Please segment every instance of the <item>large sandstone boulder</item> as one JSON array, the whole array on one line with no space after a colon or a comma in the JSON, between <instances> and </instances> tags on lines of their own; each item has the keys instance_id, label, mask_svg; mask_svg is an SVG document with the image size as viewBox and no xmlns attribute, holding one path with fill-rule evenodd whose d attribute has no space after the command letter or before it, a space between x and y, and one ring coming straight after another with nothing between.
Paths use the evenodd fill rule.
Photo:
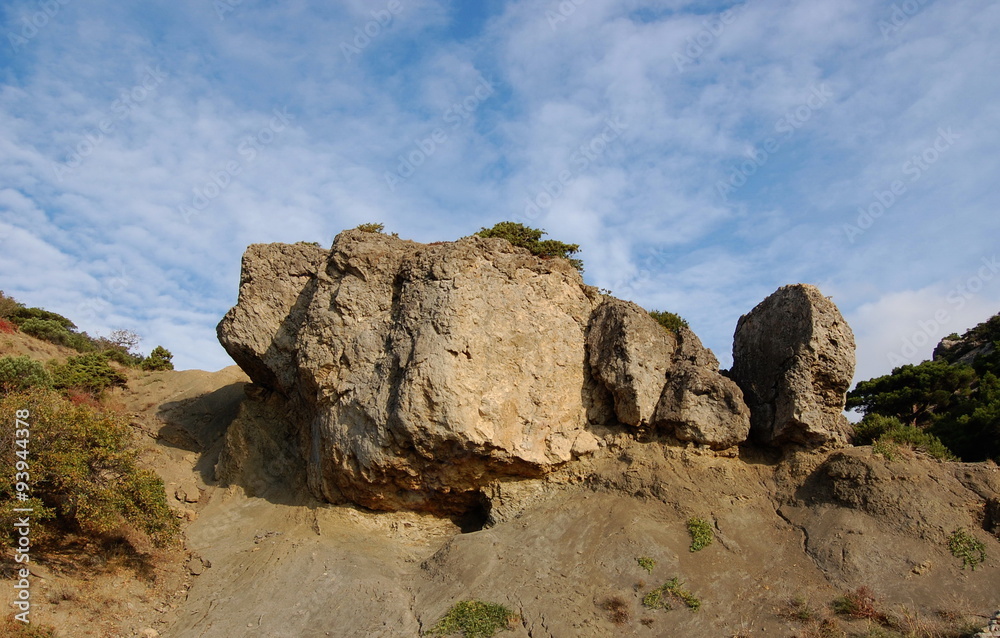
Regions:
<instances>
[{"instance_id":1,"label":"large sandstone boulder","mask_svg":"<svg viewBox=\"0 0 1000 638\"><path fill-rule=\"evenodd\" d=\"M356 230L340 233L330 251L311 244L250 245L244 257L239 300L217 327L221 343L254 382L241 417L228 433L216 472L219 478L262 491L275 472L302 475L312 494L332 502L347 500L375 509L416 509L456 515L479 509L498 481L541 477L601 448L605 436L658 434L657 445L677 440L721 450L743 443L753 429L764 443L842 443L848 425L840 413L853 370L853 336L834 306L810 286L785 287L741 319L736 338L734 380L720 373L717 359L690 330L668 331L637 305L597 293L565 259L541 259L503 240L476 237L427 245ZM261 464L274 465L266 473L252 470Z\"/></svg>"},{"instance_id":2,"label":"large sandstone boulder","mask_svg":"<svg viewBox=\"0 0 1000 638\"><path fill-rule=\"evenodd\" d=\"M732 377L741 387L751 414L751 438L772 445L795 444L810 446L846 444L849 427L843 411L855 364L855 343L852 331L835 305L814 286L799 284L782 287L740 319L734 336Z\"/></svg>"},{"instance_id":3,"label":"large sandstone boulder","mask_svg":"<svg viewBox=\"0 0 1000 638\"><path fill-rule=\"evenodd\" d=\"M631 426L650 426L671 434L681 441L690 441L717 449L727 448L746 440L750 426L748 410L737 385L720 374L717 359L687 327L675 332L665 329L640 307L630 302L610 298L594 312L588 335L589 360L594 377L611 392L618 421Z\"/></svg>"},{"instance_id":4,"label":"large sandstone boulder","mask_svg":"<svg viewBox=\"0 0 1000 638\"><path fill-rule=\"evenodd\" d=\"M538 258L502 240L473 237L437 245L423 245L376 233L347 231L338 236L330 252L307 245L256 245L249 248L244 259L239 302L220 323L218 333L223 346L257 384L287 397L289 418L298 421L298 441L312 492L334 502L343 497L375 509L407 508L463 511L478 497L478 488L497 478L538 476L598 447L598 440L588 429L588 413L604 394L587 372L585 332L599 296L583 284L579 274L566 260Z\"/></svg>"}]
</instances>

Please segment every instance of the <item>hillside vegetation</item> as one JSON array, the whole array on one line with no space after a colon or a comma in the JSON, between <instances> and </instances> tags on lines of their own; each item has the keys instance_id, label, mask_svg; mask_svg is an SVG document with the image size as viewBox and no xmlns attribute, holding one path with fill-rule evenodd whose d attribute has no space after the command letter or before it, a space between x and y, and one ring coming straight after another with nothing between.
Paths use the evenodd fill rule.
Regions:
<instances>
[{"instance_id":1,"label":"hillside vegetation","mask_svg":"<svg viewBox=\"0 0 1000 638\"><path fill-rule=\"evenodd\" d=\"M109 389L126 387L128 368L171 369L170 352L159 346L146 358L133 352L139 336L127 331L116 331L108 338L93 338L79 331L70 319L44 309L26 307L0 292L0 329L7 334L20 333L82 353L43 363L27 355L0 357L0 416L5 424L18 424L18 429L0 439L0 475L18 479L0 481L0 546L8 547L16 540L15 507L34 507L34 541L44 543L39 551L56 551L71 535L99 544L110 538L133 536L136 541L148 540L159 546L170 542L177 535L178 523L167 507L163 483L156 474L139 466L139 450L134 442L128 416L106 396Z\"/></svg>"},{"instance_id":2,"label":"hillside vegetation","mask_svg":"<svg viewBox=\"0 0 1000 638\"><path fill-rule=\"evenodd\" d=\"M942 340L934 352L934 359L917 364L897 367L890 374L860 382L848 396L847 407L859 409L865 416L857 427L855 444L894 440L913 443L937 451L937 455L946 456L950 453L966 461L1000 460L1000 313L969 330L960 338L956 333Z\"/></svg>"}]
</instances>

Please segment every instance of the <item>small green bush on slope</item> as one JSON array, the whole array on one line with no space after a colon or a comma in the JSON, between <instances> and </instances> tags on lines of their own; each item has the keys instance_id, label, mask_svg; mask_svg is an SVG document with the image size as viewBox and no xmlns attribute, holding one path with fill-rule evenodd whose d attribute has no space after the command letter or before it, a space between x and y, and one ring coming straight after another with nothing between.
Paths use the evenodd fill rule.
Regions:
<instances>
[{"instance_id":1,"label":"small green bush on slope","mask_svg":"<svg viewBox=\"0 0 1000 638\"><path fill-rule=\"evenodd\" d=\"M86 391L97 396L110 387L125 387L127 379L124 374L115 369L110 365L108 356L103 353L95 352L68 358L65 363L51 365L51 372L54 388L65 390L76 388Z\"/></svg>"},{"instance_id":2,"label":"small green bush on slope","mask_svg":"<svg viewBox=\"0 0 1000 638\"><path fill-rule=\"evenodd\" d=\"M163 483L154 472L137 467L139 452L133 441L128 419L124 415L96 409L84 404L75 404L51 390L36 389L25 392L12 392L0 398L0 417L13 431L0 438L0 476L14 478L17 472L28 472L31 502L17 500L16 483L12 480L0 480L0 519L3 531L0 542L11 542L16 507L35 506L33 536L40 539L66 530L94 537L116 533L127 527L143 534L159 545L167 544L176 534L178 525L167 504ZM26 440L26 446L17 445L16 440Z\"/></svg>"},{"instance_id":3,"label":"small green bush on slope","mask_svg":"<svg viewBox=\"0 0 1000 638\"><path fill-rule=\"evenodd\" d=\"M925 453L934 458L953 461L955 457L939 438L919 428L904 424L894 417L887 417L877 414L868 414L855 427L853 440L856 445L872 444L887 457L893 456L891 451L895 445L907 446Z\"/></svg>"},{"instance_id":4,"label":"small green bush on slope","mask_svg":"<svg viewBox=\"0 0 1000 638\"><path fill-rule=\"evenodd\" d=\"M144 370L173 370L174 368L171 360L173 356L169 351L161 346L156 346L147 358L142 361L141 366Z\"/></svg>"},{"instance_id":5,"label":"small green bush on slope","mask_svg":"<svg viewBox=\"0 0 1000 638\"><path fill-rule=\"evenodd\" d=\"M26 390L33 387L49 388L52 383L51 377L43 365L27 356L5 356L0 359L0 393L6 394L12 392Z\"/></svg>"}]
</instances>

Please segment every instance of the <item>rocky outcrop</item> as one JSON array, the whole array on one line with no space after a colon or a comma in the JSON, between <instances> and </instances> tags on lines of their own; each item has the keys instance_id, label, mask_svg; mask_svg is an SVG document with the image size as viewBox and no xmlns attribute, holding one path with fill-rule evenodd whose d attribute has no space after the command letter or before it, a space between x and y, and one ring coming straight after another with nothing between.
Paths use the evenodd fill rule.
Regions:
<instances>
[{"instance_id":1,"label":"rocky outcrop","mask_svg":"<svg viewBox=\"0 0 1000 638\"><path fill-rule=\"evenodd\" d=\"M645 310L630 302L610 298L594 312L588 336L589 359L593 374L611 393L618 422L633 426L650 426L681 440L724 450L745 440L749 430L749 412L743 401L742 393L735 383L720 374L718 362L713 353L704 347L694 333L684 326L676 332L664 329Z\"/></svg>"},{"instance_id":2,"label":"rocky outcrop","mask_svg":"<svg viewBox=\"0 0 1000 638\"><path fill-rule=\"evenodd\" d=\"M732 376L742 390L751 414L751 437L757 441L772 445L795 444L809 446L846 444L849 425L843 414L847 391L852 380L855 363L855 344L852 331L834 304L813 285L798 284L780 288L739 320L734 338Z\"/></svg>"},{"instance_id":3,"label":"rocky outcrop","mask_svg":"<svg viewBox=\"0 0 1000 638\"><path fill-rule=\"evenodd\" d=\"M668 371L673 365L674 354L678 347L678 339L674 333L663 328L644 310L633 303L610 298L595 311L590 323L587 342L592 373L612 394L615 413L621 423L633 426L645 426L651 423L665 383Z\"/></svg>"},{"instance_id":4,"label":"rocky outcrop","mask_svg":"<svg viewBox=\"0 0 1000 638\"><path fill-rule=\"evenodd\" d=\"M604 393L587 373L585 330L600 297L583 284L577 271L566 260L542 260L500 239L469 238L439 245L422 245L375 233L348 231L339 236L330 252L305 245L251 246L246 254L239 302L219 324L220 342L255 382L288 398L290 418L300 421L299 440L311 491L331 501L346 498L372 508L459 509L466 508L484 483L500 478L538 476L599 446L589 427L588 414Z\"/></svg>"},{"instance_id":5,"label":"rocky outcrop","mask_svg":"<svg viewBox=\"0 0 1000 638\"><path fill-rule=\"evenodd\" d=\"M825 343L833 338L833 316L804 292L766 301L741 321L739 361L744 362L744 389L719 372L717 359L687 327L669 332L637 305L597 293L565 259L542 259L501 239L470 237L453 242L424 245L382 234L354 230L340 233L330 251L308 244L251 245L244 256L239 301L218 325L220 342L254 382L241 416L231 427L216 470L217 477L260 493L274 472L250 471L269 462L275 471L303 475L312 494L334 503L345 499L375 509L412 509L459 515L481 506L499 481L542 477L598 449L622 433L637 437L654 433L659 444L687 443L721 451L744 442L754 422L767 442L814 440L842 430L829 412L841 405L850 372L829 369L827 358L841 362ZM755 391L756 415L743 400L745 389ZM842 324L842 349L853 349L849 328ZM776 320L794 324L774 329Z\"/></svg>"}]
</instances>

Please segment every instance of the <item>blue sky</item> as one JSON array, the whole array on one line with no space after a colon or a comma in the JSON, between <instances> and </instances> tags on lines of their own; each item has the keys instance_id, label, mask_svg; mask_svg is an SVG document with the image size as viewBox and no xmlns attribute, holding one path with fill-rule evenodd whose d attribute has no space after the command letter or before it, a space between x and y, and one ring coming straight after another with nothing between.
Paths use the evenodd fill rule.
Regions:
<instances>
[{"instance_id":1,"label":"blue sky","mask_svg":"<svg viewBox=\"0 0 1000 638\"><path fill-rule=\"evenodd\" d=\"M833 0L714 3L579 0L537 2L172 0L136 4L83 0L14 1L0 7L0 289L26 303L62 312L93 335L124 327L143 335L143 350L163 343L181 368L217 369L231 363L215 339L214 325L236 300L241 253L249 243L315 241L328 245L340 230L373 220L414 241L448 241L508 218L546 229L553 238L582 245L586 281L646 307L679 312L727 367L737 318L783 284L815 283L840 306L858 337L859 380L926 357L941 336L964 330L1000 310L1000 186L1000 5L984 0L882 2Z\"/></svg>"}]
</instances>

